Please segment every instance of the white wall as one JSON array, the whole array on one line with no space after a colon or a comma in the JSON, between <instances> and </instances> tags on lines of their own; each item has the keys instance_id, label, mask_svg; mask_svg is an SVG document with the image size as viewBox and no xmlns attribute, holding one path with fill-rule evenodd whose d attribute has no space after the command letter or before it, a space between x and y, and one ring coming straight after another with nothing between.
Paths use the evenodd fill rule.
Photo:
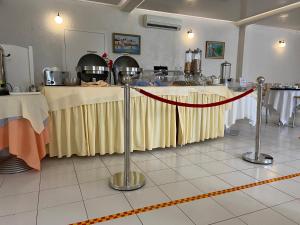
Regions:
<instances>
[{"instance_id":1,"label":"white wall","mask_svg":"<svg viewBox=\"0 0 300 225\"><path fill-rule=\"evenodd\" d=\"M41 70L47 66L55 66L64 67L63 56L64 49L63 38L63 28L87 31L105 32L107 37L107 49L114 59L118 56L111 54L111 36L112 32L116 32L138 34L142 36L142 52L140 56L134 56L139 62L144 69L152 69L154 65L167 65L171 69L179 68L184 66L184 53L186 49L198 47L203 50L203 73L206 75L219 74L221 63L226 60L232 63L233 77L235 77L236 59L237 50L238 28L228 22L182 16L177 15L152 12L148 12L144 10L136 10L130 14L119 11L119 9L113 7L90 3L86 3L74 0L0 0L0 43L12 44L26 47L32 44L34 52L35 78L38 84L42 81ZM142 15L147 13L179 18L183 20L183 27L180 32L176 32L152 29L147 29L142 26ZM206 60L204 56L205 52L205 40L226 41L225 60L219 60L211 59ZM59 10L64 19L63 26L55 25L53 19ZM186 33L189 28L193 29L196 37L192 40L188 40Z\"/></svg>"},{"instance_id":2,"label":"white wall","mask_svg":"<svg viewBox=\"0 0 300 225\"><path fill-rule=\"evenodd\" d=\"M300 31L257 25L249 25L246 29L244 52L243 76L250 81L254 81L258 75L263 75L266 79L267 82L272 83L278 82L279 83L300 83ZM277 45L279 40L286 40L286 48L281 48Z\"/></svg>"}]
</instances>

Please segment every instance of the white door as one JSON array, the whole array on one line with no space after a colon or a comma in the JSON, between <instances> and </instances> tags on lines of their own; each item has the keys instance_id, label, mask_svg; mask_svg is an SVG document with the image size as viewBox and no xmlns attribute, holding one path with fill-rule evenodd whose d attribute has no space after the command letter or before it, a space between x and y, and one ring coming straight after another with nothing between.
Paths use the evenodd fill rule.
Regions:
<instances>
[{"instance_id":1,"label":"white door","mask_svg":"<svg viewBox=\"0 0 300 225\"><path fill-rule=\"evenodd\" d=\"M73 77L77 76L76 73L76 67L79 60L82 56L86 54L93 53L101 56L105 51L105 33L90 32L71 30L65 30L65 54L66 70L70 72L70 73Z\"/></svg>"}]
</instances>

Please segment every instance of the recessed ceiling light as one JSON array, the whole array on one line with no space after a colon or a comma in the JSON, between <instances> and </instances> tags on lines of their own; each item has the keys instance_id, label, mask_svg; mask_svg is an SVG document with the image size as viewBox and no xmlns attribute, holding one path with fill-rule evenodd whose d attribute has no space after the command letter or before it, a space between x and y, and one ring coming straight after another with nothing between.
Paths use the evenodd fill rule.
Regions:
<instances>
[{"instance_id":1,"label":"recessed ceiling light","mask_svg":"<svg viewBox=\"0 0 300 225\"><path fill-rule=\"evenodd\" d=\"M286 18L290 15L286 14L282 14L281 13L280 18Z\"/></svg>"}]
</instances>

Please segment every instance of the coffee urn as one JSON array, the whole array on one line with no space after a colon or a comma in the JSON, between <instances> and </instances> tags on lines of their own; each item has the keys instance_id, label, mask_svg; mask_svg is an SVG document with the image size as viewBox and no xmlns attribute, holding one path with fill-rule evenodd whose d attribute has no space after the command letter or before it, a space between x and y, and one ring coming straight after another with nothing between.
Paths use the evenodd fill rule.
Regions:
<instances>
[{"instance_id":1,"label":"coffee urn","mask_svg":"<svg viewBox=\"0 0 300 225\"><path fill-rule=\"evenodd\" d=\"M231 63L230 63L226 61L225 62L221 64L221 72L220 76L221 74L220 79L221 79L220 82L222 83L226 83L227 81L231 81Z\"/></svg>"},{"instance_id":2,"label":"coffee urn","mask_svg":"<svg viewBox=\"0 0 300 225\"><path fill-rule=\"evenodd\" d=\"M3 95L9 95L9 92L7 88L6 87L5 69L4 62L4 57L6 57L4 53L4 50L2 46L0 46L0 96Z\"/></svg>"}]
</instances>

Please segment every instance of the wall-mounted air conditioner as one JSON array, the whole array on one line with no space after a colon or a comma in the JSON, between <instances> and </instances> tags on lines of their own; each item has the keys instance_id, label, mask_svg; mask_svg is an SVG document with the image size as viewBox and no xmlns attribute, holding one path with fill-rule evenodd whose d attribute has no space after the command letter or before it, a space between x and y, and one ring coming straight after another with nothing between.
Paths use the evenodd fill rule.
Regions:
<instances>
[{"instance_id":1,"label":"wall-mounted air conditioner","mask_svg":"<svg viewBox=\"0 0 300 225\"><path fill-rule=\"evenodd\" d=\"M182 21L178 19L172 18L164 17L149 15L144 15L144 26L148 28L164 29L169 30L178 31L180 30L182 25Z\"/></svg>"}]
</instances>

